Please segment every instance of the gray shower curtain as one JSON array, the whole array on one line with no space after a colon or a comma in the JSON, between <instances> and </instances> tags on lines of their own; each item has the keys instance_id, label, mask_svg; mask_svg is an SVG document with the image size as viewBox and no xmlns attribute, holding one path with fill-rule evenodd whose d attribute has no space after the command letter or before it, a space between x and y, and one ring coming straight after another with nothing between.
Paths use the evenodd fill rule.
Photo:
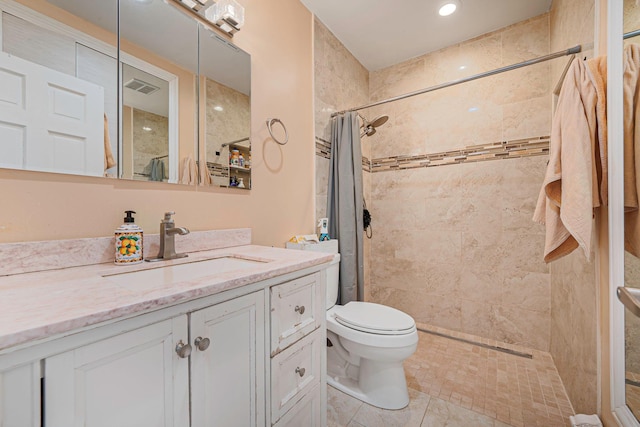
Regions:
<instances>
[{"instance_id":1,"label":"gray shower curtain","mask_svg":"<svg viewBox=\"0 0 640 427\"><path fill-rule=\"evenodd\" d=\"M362 159L359 131L358 116L354 111L332 118L332 137L331 162L329 174L327 213L329 221L329 234L331 238L339 240L339 251L341 255L340 272L339 304L343 305L350 301L362 301L364 296L363 218Z\"/></svg>"}]
</instances>

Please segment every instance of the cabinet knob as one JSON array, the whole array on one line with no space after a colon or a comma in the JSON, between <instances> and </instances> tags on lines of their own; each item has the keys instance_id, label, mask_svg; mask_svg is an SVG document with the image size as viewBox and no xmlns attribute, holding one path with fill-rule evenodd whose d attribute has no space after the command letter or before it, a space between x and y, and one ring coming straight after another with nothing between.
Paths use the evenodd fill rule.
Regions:
<instances>
[{"instance_id":1,"label":"cabinet knob","mask_svg":"<svg viewBox=\"0 0 640 427\"><path fill-rule=\"evenodd\" d=\"M296 367L295 373L299 374L300 377L303 377L305 373L305 368Z\"/></svg>"},{"instance_id":2,"label":"cabinet knob","mask_svg":"<svg viewBox=\"0 0 640 427\"><path fill-rule=\"evenodd\" d=\"M184 344L181 339L176 346L175 350L177 354L180 358L186 358L190 356L192 349L191 345L189 344Z\"/></svg>"},{"instance_id":3,"label":"cabinet knob","mask_svg":"<svg viewBox=\"0 0 640 427\"><path fill-rule=\"evenodd\" d=\"M294 310L300 314L304 314L305 310L305 307L303 306L296 306Z\"/></svg>"},{"instance_id":4,"label":"cabinet knob","mask_svg":"<svg viewBox=\"0 0 640 427\"><path fill-rule=\"evenodd\" d=\"M210 339L208 338L197 337L194 342L194 344L199 351L204 351L209 347L210 343Z\"/></svg>"}]
</instances>

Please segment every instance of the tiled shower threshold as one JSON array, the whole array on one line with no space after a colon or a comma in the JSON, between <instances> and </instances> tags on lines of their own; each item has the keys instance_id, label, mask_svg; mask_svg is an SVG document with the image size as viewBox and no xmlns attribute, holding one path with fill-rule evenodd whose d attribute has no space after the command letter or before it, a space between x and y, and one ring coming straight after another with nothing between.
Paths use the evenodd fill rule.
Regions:
<instances>
[{"instance_id":1,"label":"tiled shower threshold","mask_svg":"<svg viewBox=\"0 0 640 427\"><path fill-rule=\"evenodd\" d=\"M569 416L574 413L550 354L542 352L456 332L419 323L419 348L404 364L411 400L408 407L399 411L386 411L363 403L329 387L328 426L354 427L401 426L432 427L463 427L472 426L503 427L507 426L530 427L557 427L569 426Z\"/></svg>"}]
</instances>

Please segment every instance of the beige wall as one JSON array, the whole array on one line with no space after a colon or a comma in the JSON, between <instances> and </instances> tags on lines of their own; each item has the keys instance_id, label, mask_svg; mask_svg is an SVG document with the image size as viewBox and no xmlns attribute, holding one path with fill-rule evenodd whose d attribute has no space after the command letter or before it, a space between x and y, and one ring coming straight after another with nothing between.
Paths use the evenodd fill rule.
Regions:
<instances>
[{"instance_id":1,"label":"beige wall","mask_svg":"<svg viewBox=\"0 0 640 427\"><path fill-rule=\"evenodd\" d=\"M373 300L394 306L412 315L416 321L546 351L549 345L549 277L547 267L542 260L545 230L531 219L545 168L545 156L375 173L371 175L374 235L372 245L371 289ZM545 63L373 108L369 115L390 114L390 124L379 129L372 147L374 160L390 156L426 154L459 149L472 145L550 135L550 103L549 64ZM370 83L371 102L504 66L549 53L549 16L545 14L500 30L372 73Z\"/></svg>"},{"instance_id":2,"label":"beige wall","mask_svg":"<svg viewBox=\"0 0 640 427\"><path fill-rule=\"evenodd\" d=\"M550 351L569 397L577 413L597 413L597 291L595 261L588 262L582 254L576 251L568 256L550 264L551 280L551 334ZM578 44L586 45L594 42L594 2L579 0L554 0L550 13L551 33L551 51L558 51ZM551 80L555 87L567 61L558 59L553 62ZM590 50L579 55L591 57L594 50ZM595 252L591 258L595 260Z\"/></svg>"},{"instance_id":3,"label":"beige wall","mask_svg":"<svg viewBox=\"0 0 640 427\"><path fill-rule=\"evenodd\" d=\"M0 170L0 199L3 207L0 211L0 242L31 241L83 237L108 236L121 223L124 209L132 209L138 212L137 221L148 233L158 232L158 225L164 211L176 210L176 224L196 230L242 227L252 227L254 243L281 246L291 235L314 232L314 192L312 15L296 0L283 0L275 9L271 3L256 0L244 0L246 22L241 32L234 37L234 43L252 55L252 90L253 190L240 192L222 189L203 189L159 183L146 183L7 170ZM286 124L290 135L289 143L282 148L269 138L265 123L267 117L278 117Z\"/></svg>"}]
</instances>

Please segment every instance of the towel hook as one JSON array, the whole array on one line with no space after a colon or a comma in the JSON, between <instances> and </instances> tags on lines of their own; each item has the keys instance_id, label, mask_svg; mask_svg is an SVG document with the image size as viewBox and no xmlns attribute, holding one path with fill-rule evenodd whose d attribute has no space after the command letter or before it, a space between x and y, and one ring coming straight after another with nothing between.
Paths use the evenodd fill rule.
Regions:
<instances>
[{"instance_id":1,"label":"towel hook","mask_svg":"<svg viewBox=\"0 0 640 427\"><path fill-rule=\"evenodd\" d=\"M284 124L280 119L276 118L270 118L266 120L267 127L269 132L271 136L274 141L281 145L286 145L288 141L289 138L287 130ZM272 125L276 123L280 123L285 133L285 138L284 142L282 142L275 137L272 130Z\"/></svg>"}]
</instances>

